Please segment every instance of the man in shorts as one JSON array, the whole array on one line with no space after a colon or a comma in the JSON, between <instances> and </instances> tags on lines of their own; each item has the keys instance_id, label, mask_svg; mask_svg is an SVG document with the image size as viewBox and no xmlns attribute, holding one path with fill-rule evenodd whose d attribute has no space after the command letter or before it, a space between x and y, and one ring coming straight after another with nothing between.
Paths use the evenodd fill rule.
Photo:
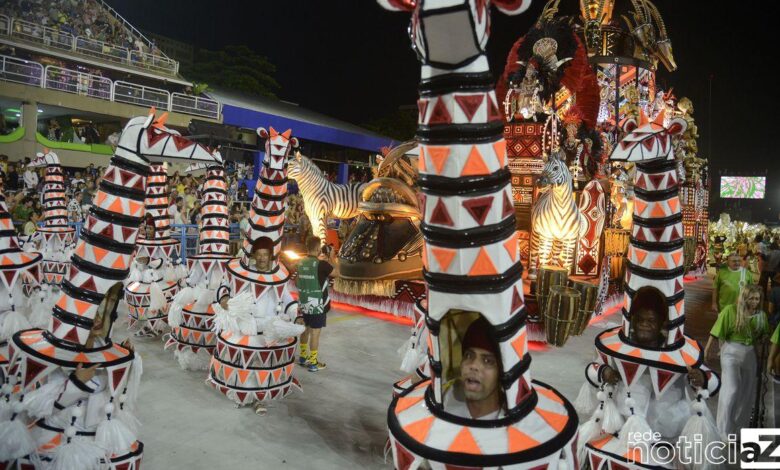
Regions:
<instances>
[{"instance_id":1,"label":"man in shorts","mask_svg":"<svg viewBox=\"0 0 780 470\"><path fill-rule=\"evenodd\" d=\"M321 329L326 326L327 313L330 309L330 300L328 294L328 277L334 269L320 249L320 240L312 237L307 244L308 255L298 264L298 274L296 285L299 291L299 307L303 313L303 321L306 328L301 337L299 363L308 367L309 371L316 372L325 368L326 364L319 360L319 342Z\"/></svg>"}]
</instances>

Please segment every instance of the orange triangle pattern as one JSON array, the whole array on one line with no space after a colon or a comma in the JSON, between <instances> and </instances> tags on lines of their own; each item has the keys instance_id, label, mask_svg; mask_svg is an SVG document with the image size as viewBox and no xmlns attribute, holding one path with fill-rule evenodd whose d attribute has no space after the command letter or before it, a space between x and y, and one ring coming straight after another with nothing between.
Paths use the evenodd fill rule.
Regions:
<instances>
[{"instance_id":1,"label":"orange triangle pattern","mask_svg":"<svg viewBox=\"0 0 780 470\"><path fill-rule=\"evenodd\" d=\"M519 232L515 231L512 236L503 243L504 248L506 249L513 263L517 262L517 255L519 250L518 239L518 233Z\"/></svg>"},{"instance_id":2,"label":"orange triangle pattern","mask_svg":"<svg viewBox=\"0 0 780 470\"><path fill-rule=\"evenodd\" d=\"M437 174L441 174L449 156L451 151L450 147L432 147L427 147L428 154L433 164L436 169Z\"/></svg>"},{"instance_id":3,"label":"orange triangle pattern","mask_svg":"<svg viewBox=\"0 0 780 470\"><path fill-rule=\"evenodd\" d=\"M476 259L469 272L469 276L497 275L498 273L485 247L481 247Z\"/></svg>"},{"instance_id":4,"label":"orange triangle pattern","mask_svg":"<svg viewBox=\"0 0 780 470\"><path fill-rule=\"evenodd\" d=\"M492 145L500 168L503 168L506 164L506 140L501 139L498 141L493 143Z\"/></svg>"},{"instance_id":5,"label":"orange triangle pattern","mask_svg":"<svg viewBox=\"0 0 780 470\"><path fill-rule=\"evenodd\" d=\"M404 431L417 442L422 443L426 442L430 430L434 421L434 416L429 416L427 417L404 426Z\"/></svg>"},{"instance_id":6,"label":"orange triangle pattern","mask_svg":"<svg viewBox=\"0 0 780 470\"><path fill-rule=\"evenodd\" d=\"M568 422L568 416L548 411L537 407L536 411L542 418L548 424L557 432L560 433L565 427Z\"/></svg>"},{"instance_id":7,"label":"orange triangle pattern","mask_svg":"<svg viewBox=\"0 0 780 470\"><path fill-rule=\"evenodd\" d=\"M413 406L421 401L424 397L424 395L417 396L409 396L399 397L395 409L396 413L399 413Z\"/></svg>"},{"instance_id":8,"label":"orange triangle pattern","mask_svg":"<svg viewBox=\"0 0 780 470\"><path fill-rule=\"evenodd\" d=\"M539 442L530 437L512 426L507 427L507 436L509 445L508 448L510 453L520 452L539 445Z\"/></svg>"},{"instance_id":9,"label":"orange triangle pattern","mask_svg":"<svg viewBox=\"0 0 780 470\"><path fill-rule=\"evenodd\" d=\"M482 453L468 427L463 427L457 435L449 447L448 451L472 454L481 455Z\"/></svg>"},{"instance_id":10,"label":"orange triangle pattern","mask_svg":"<svg viewBox=\"0 0 780 470\"><path fill-rule=\"evenodd\" d=\"M491 173L485 163L481 154L476 146L472 146L471 150L461 173L461 176L470 176L485 175Z\"/></svg>"},{"instance_id":11,"label":"orange triangle pattern","mask_svg":"<svg viewBox=\"0 0 780 470\"><path fill-rule=\"evenodd\" d=\"M431 251L434 256L440 267L442 272L446 273L448 270L456 254L455 250L443 248L435 247L431 246Z\"/></svg>"}]
</instances>

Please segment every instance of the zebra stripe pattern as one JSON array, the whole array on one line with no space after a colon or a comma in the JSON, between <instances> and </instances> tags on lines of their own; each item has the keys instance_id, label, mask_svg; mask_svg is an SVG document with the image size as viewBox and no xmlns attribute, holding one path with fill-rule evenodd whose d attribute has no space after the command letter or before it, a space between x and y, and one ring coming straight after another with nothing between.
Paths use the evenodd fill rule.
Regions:
<instances>
[{"instance_id":1,"label":"zebra stripe pattern","mask_svg":"<svg viewBox=\"0 0 780 470\"><path fill-rule=\"evenodd\" d=\"M332 183L324 177L321 170L308 158L297 152L294 159L289 162L288 177L297 181L304 204L304 210L311 223L313 234L324 243L326 235L327 223L327 217L331 216L340 219L349 219L358 216L358 206L364 184L352 184L346 185Z\"/></svg>"},{"instance_id":2,"label":"zebra stripe pattern","mask_svg":"<svg viewBox=\"0 0 780 470\"><path fill-rule=\"evenodd\" d=\"M582 224L580 212L574 200L572 189L572 178L564 160L554 153L547 158L540 181L550 185L543 189L534 204L532 212L532 233L529 275L535 277L536 270L542 266L551 265L571 269L574 257L574 251Z\"/></svg>"}]
</instances>

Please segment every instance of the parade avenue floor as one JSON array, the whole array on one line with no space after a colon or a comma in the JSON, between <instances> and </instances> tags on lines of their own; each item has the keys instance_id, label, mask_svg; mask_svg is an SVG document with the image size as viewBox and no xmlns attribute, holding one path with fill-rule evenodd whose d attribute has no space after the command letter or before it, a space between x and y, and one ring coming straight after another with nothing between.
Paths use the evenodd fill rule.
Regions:
<instances>
[{"instance_id":1,"label":"parade avenue floor","mask_svg":"<svg viewBox=\"0 0 780 470\"><path fill-rule=\"evenodd\" d=\"M384 462L383 450L387 436L386 415L393 383L403 375L397 350L409 337L410 327L364 315L353 308L344 308L337 305L329 315L327 328L323 331L321 353L328 369L315 373L296 367L296 373L305 391L271 404L265 416L258 416L251 407L239 408L204 383L206 372L191 372L180 369L171 352L163 351L161 339L138 339L134 341L144 360L144 367L138 417L143 424L141 439L145 443L144 468L148 470L169 469L188 469L283 468L298 469L391 468L392 462ZM605 327L618 325L618 309L613 309L612 314L591 325L582 337L571 337L564 348L554 348L538 343L531 343L533 379L553 385L573 402L584 380L584 367L592 358L595 335ZM703 341L716 315L708 310L711 278L686 283L687 327L696 339ZM126 335L125 323L118 325L116 339Z\"/></svg>"}]
</instances>

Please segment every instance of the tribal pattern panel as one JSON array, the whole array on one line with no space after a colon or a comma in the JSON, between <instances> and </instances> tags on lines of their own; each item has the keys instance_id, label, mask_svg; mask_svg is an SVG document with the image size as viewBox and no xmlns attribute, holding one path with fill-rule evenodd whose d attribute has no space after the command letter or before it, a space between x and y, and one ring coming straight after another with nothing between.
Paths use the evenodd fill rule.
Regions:
<instances>
[{"instance_id":1,"label":"tribal pattern panel","mask_svg":"<svg viewBox=\"0 0 780 470\"><path fill-rule=\"evenodd\" d=\"M155 226L155 239L165 239L170 237L170 233L171 217L169 212L170 200L169 202L170 191L168 187L167 164L164 163L160 164L151 164L149 168L150 173L147 179L147 184L145 202L146 213L152 214Z\"/></svg>"},{"instance_id":2,"label":"tribal pattern panel","mask_svg":"<svg viewBox=\"0 0 780 470\"><path fill-rule=\"evenodd\" d=\"M684 324L683 251L684 241L678 175L672 147L672 137L685 131L687 124L682 118L674 118L667 129L663 126L664 112L651 122L642 111L640 124L629 118L623 125L624 137L611 155L612 160L636 163L636 174L634 180L635 199L625 280L626 285L623 326L624 335L629 336L630 321L627 314L631 307L631 299L640 287L650 285L660 289L667 299L668 306L667 347L684 343Z\"/></svg>"},{"instance_id":3,"label":"tribal pattern panel","mask_svg":"<svg viewBox=\"0 0 780 470\"><path fill-rule=\"evenodd\" d=\"M593 276L597 275L600 257L601 237L605 224L606 214L606 202L605 193L600 183L596 180L592 180L585 187L580 196L579 206L582 217L582 221L584 225L580 231L582 235L578 240L575 268L575 274Z\"/></svg>"},{"instance_id":4,"label":"tribal pattern panel","mask_svg":"<svg viewBox=\"0 0 780 470\"><path fill-rule=\"evenodd\" d=\"M201 208L201 225L198 250L198 254L229 254L229 229L228 208L227 187L224 168L220 164L208 167L202 189Z\"/></svg>"}]
</instances>

